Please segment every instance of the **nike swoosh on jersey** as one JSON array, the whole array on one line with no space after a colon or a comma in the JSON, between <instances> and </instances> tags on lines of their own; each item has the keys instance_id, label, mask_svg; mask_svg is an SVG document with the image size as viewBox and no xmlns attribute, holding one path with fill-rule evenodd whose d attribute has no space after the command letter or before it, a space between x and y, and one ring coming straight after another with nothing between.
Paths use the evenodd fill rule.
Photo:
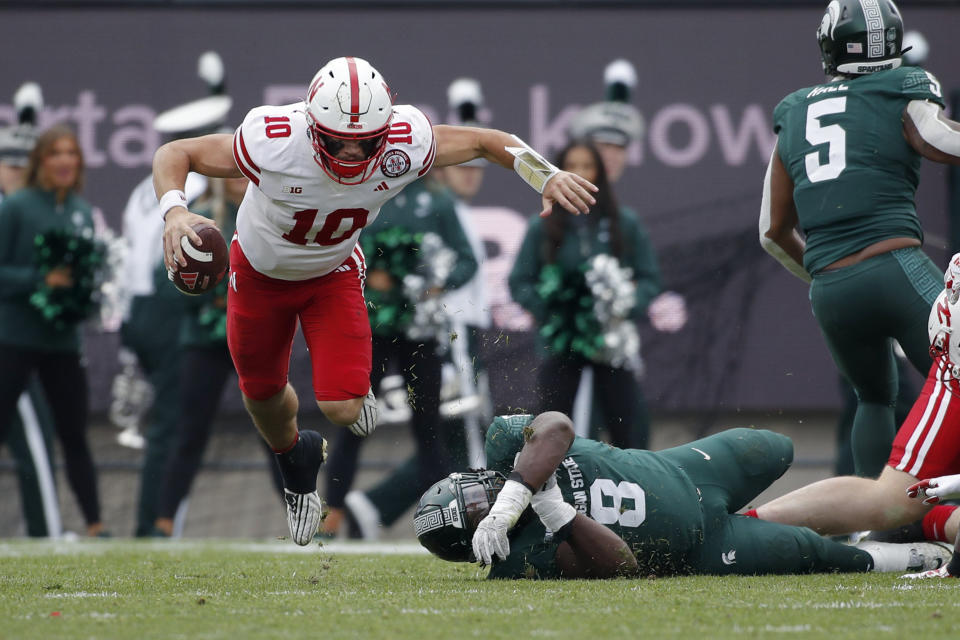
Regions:
<instances>
[{"instance_id":1,"label":"nike swoosh on jersey","mask_svg":"<svg viewBox=\"0 0 960 640\"><path fill-rule=\"evenodd\" d=\"M706 460L711 460L711 456L705 452L697 448L693 447L690 448L695 451L696 451L701 454L704 458Z\"/></svg>"}]
</instances>

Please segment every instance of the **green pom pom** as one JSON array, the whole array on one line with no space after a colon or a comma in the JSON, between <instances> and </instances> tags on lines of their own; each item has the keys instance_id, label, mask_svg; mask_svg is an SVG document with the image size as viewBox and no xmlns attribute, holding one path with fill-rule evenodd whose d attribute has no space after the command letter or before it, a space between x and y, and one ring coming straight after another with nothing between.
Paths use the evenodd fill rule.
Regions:
<instances>
[{"instance_id":1,"label":"green pom pom","mask_svg":"<svg viewBox=\"0 0 960 640\"><path fill-rule=\"evenodd\" d=\"M539 280L535 288L547 311L547 320L540 328L539 332L549 350L555 353L569 353L591 359L596 353L599 345L602 341L601 327L593 312L594 300L584 277L587 264L573 271L565 270L559 265L552 264L544 267L541 271Z\"/></svg>"}]
</instances>

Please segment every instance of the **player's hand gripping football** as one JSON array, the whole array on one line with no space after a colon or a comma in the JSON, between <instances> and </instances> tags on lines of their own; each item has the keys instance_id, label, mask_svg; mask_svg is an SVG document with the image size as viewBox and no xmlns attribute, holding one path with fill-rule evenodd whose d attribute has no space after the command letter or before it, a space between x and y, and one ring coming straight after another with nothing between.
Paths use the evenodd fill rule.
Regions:
<instances>
[{"instance_id":1,"label":"player's hand gripping football","mask_svg":"<svg viewBox=\"0 0 960 640\"><path fill-rule=\"evenodd\" d=\"M566 171L560 171L549 179L543 188L541 217L547 217L552 211L554 204L558 204L574 215L589 213L590 207L597 202L592 194L598 192L598 187L580 176Z\"/></svg>"},{"instance_id":2,"label":"player's hand gripping football","mask_svg":"<svg viewBox=\"0 0 960 640\"><path fill-rule=\"evenodd\" d=\"M195 214L182 207L177 207L170 210L166 215L163 235L164 255L164 261L167 269L176 272L180 266L186 266L187 262L183 255L182 242L188 241L198 248L202 243L199 236L192 227L194 224L216 225L211 219Z\"/></svg>"},{"instance_id":3,"label":"player's hand gripping football","mask_svg":"<svg viewBox=\"0 0 960 640\"><path fill-rule=\"evenodd\" d=\"M938 504L941 500L953 497L960 497L960 474L927 479L916 483L907 488L907 493L908 497L922 499L923 504L933 505Z\"/></svg>"}]
</instances>

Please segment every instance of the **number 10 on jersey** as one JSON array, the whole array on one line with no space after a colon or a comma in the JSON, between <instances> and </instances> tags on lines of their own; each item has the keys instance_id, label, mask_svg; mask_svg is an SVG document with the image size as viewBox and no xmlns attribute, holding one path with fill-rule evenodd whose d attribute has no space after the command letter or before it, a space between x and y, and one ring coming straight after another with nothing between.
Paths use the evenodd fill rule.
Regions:
<instances>
[{"instance_id":1,"label":"number 10 on jersey","mask_svg":"<svg viewBox=\"0 0 960 640\"><path fill-rule=\"evenodd\" d=\"M362 208L344 208L326 214L322 227L312 238L312 242L322 246L330 246L338 244L347 240L358 230L366 226L369 211ZM295 212L293 216L295 226L281 237L300 246L308 244L307 235L313 227L318 214L318 209L308 209ZM345 230L341 231L346 220L350 220L349 226Z\"/></svg>"}]
</instances>

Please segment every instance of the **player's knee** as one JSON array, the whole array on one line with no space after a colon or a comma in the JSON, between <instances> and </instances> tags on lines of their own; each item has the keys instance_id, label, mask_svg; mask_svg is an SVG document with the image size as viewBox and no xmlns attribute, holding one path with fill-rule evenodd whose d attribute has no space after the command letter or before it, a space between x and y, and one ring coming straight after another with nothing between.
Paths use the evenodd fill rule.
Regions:
<instances>
[{"instance_id":1,"label":"player's knee","mask_svg":"<svg viewBox=\"0 0 960 640\"><path fill-rule=\"evenodd\" d=\"M363 398L352 398L354 399L335 401L317 401L317 405L327 418L329 420L335 424L342 426L347 426L355 422L359 419Z\"/></svg>"},{"instance_id":2,"label":"player's knee","mask_svg":"<svg viewBox=\"0 0 960 640\"><path fill-rule=\"evenodd\" d=\"M921 500L908 498L905 490L916 481L916 477L887 465L877 480L870 485L870 489L860 499L867 504L876 505L871 523L871 528L892 528L912 523L921 518L929 511L930 507L923 504Z\"/></svg>"},{"instance_id":3,"label":"player's knee","mask_svg":"<svg viewBox=\"0 0 960 640\"><path fill-rule=\"evenodd\" d=\"M769 474L772 466L778 470L777 476L783 475L792 463L794 452L792 440L785 435L768 430L760 429L741 428L733 430L733 435L743 443L738 456L741 467L751 474Z\"/></svg>"},{"instance_id":4,"label":"player's knee","mask_svg":"<svg viewBox=\"0 0 960 640\"><path fill-rule=\"evenodd\" d=\"M265 403L279 396L285 390L286 382L279 383L264 381L253 381L243 380L240 384L241 391L246 405L250 409L250 404L248 400L258 403Z\"/></svg>"}]
</instances>

